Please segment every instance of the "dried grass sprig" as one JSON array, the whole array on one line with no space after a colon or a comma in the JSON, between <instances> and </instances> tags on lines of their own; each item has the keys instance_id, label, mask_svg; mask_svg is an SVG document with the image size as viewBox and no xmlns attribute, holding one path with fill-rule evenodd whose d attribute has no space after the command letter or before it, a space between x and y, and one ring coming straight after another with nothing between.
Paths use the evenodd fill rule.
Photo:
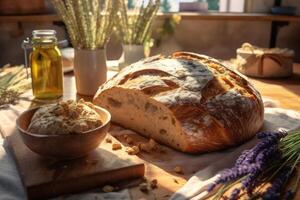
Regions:
<instances>
[{"instance_id":1,"label":"dried grass sprig","mask_svg":"<svg viewBox=\"0 0 300 200\"><path fill-rule=\"evenodd\" d=\"M145 44L150 37L151 31L151 26L154 18L160 6L160 0L149 0L147 6L144 6L145 1L143 0L142 4L140 8L135 8L132 12L127 9L126 0L118 0L119 4L119 10L116 22L116 31L118 35L124 44L135 44L140 45Z\"/></svg>"},{"instance_id":2,"label":"dried grass sprig","mask_svg":"<svg viewBox=\"0 0 300 200\"><path fill-rule=\"evenodd\" d=\"M2 68L0 68L0 109L5 107L9 105L10 104L15 104L19 98L20 95L31 88L31 80L26 78L27 76L24 66L18 66L10 67L10 65L7 65Z\"/></svg>"},{"instance_id":3,"label":"dried grass sprig","mask_svg":"<svg viewBox=\"0 0 300 200\"><path fill-rule=\"evenodd\" d=\"M119 1L103 0L50 0L58 14L64 22L68 31L72 45L76 48L83 49L101 49L105 47L107 43L112 32L112 29L118 10Z\"/></svg>"}]
</instances>

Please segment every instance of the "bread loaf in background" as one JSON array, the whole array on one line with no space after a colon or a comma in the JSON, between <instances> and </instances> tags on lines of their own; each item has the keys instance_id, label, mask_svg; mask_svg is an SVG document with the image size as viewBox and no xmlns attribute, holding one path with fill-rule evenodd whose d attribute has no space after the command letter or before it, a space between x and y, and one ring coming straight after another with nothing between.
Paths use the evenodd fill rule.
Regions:
<instances>
[{"instance_id":1,"label":"bread loaf in background","mask_svg":"<svg viewBox=\"0 0 300 200\"><path fill-rule=\"evenodd\" d=\"M112 120L127 128L133 129L143 135L181 151L192 153L214 151L238 144L251 138L261 127L263 123L263 104L260 95L247 80L237 73L229 69L213 58L193 53L178 52L168 57L156 56L137 62L125 68L115 76L100 87L94 98L94 104L104 107L112 114Z\"/></svg>"}]
</instances>

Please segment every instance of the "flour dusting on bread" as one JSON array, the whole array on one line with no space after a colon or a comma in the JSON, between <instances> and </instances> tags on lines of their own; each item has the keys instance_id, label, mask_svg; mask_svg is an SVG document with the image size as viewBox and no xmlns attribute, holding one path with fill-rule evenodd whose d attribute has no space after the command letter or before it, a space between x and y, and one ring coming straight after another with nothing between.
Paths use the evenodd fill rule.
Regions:
<instances>
[{"instance_id":1,"label":"flour dusting on bread","mask_svg":"<svg viewBox=\"0 0 300 200\"><path fill-rule=\"evenodd\" d=\"M225 148L245 141L252 137L261 127L263 123L263 105L260 95L245 78L230 69L217 60L206 56L193 53L178 52L169 57L157 56L133 64L125 68L117 75L100 87L94 98L94 103L103 107L110 111L112 115L112 120L145 136L184 152L206 152Z\"/></svg>"}]
</instances>

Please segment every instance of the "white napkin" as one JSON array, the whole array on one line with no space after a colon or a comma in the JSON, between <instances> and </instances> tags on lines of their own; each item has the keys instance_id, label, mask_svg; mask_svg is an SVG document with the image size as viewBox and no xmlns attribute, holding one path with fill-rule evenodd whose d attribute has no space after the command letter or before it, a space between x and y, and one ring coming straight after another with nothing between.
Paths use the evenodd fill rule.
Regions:
<instances>
[{"instance_id":1,"label":"white napkin","mask_svg":"<svg viewBox=\"0 0 300 200\"><path fill-rule=\"evenodd\" d=\"M232 167L235 161L243 150L251 148L256 144L257 141L254 137L253 139L235 148L224 157L224 154L220 154L220 156L213 165L211 165L202 170L199 171L190 178L187 183L172 196L169 200L185 200L189 199L194 200L199 200L207 198L207 194L206 190L208 185L218 178L220 171L226 168ZM300 128L300 113L292 110L288 110L280 108L265 108L265 121L264 125L263 130L277 130L281 128L288 130L292 130ZM265 104L270 105L269 102L265 102Z\"/></svg>"},{"instance_id":2,"label":"white napkin","mask_svg":"<svg viewBox=\"0 0 300 200\"><path fill-rule=\"evenodd\" d=\"M25 193L17 170L11 155L10 154L4 147L4 140L3 140L0 135L0 199L10 200L25 199Z\"/></svg>"}]
</instances>

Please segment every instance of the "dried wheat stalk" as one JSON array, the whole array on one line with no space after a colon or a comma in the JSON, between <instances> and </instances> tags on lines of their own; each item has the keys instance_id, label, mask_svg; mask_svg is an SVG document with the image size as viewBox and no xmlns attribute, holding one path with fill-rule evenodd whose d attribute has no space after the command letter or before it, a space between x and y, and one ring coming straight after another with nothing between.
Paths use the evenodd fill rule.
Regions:
<instances>
[{"instance_id":1,"label":"dried wheat stalk","mask_svg":"<svg viewBox=\"0 0 300 200\"><path fill-rule=\"evenodd\" d=\"M31 79L26 79L27 75L24 66L18 66L10 67L10 65L7 65L2 68L0 68L0 109L12 104L16 103L19 98L20 95L31 88Z\"/></svg>"},{"instance_id":2,"label":"dried wheat stalk","mask_svg":"<svg viewBox=\"0 0 300 200\"><path fill-rule=\"evenodd\" d=\"M105 48L106 45L112 32L112 29L115 18L118 11L118 1L106 0L51 0L52 3L55 9L64 22L67 28L71 41L72 45L76 48L83 49L100 49Z\"/></svg>"},{"instance_id":3,"label":"dried wheat stalk","mask_svg":"<svg viewBox=\"0 0 300 200\"><path fill-rule=\"evenodd\" d=\"M144 0L140 9L136 8L132 11L128 11L127 6L125 0L117 0L119 3L119 11L117 16L116 25L116 31L124 44L132 44L141 45L145 43L150 37L151 31L151 26L154 18L159 8L160 4L160 0L149 0L147 6L144 6Z\"/></svg>"}]
</instances>

